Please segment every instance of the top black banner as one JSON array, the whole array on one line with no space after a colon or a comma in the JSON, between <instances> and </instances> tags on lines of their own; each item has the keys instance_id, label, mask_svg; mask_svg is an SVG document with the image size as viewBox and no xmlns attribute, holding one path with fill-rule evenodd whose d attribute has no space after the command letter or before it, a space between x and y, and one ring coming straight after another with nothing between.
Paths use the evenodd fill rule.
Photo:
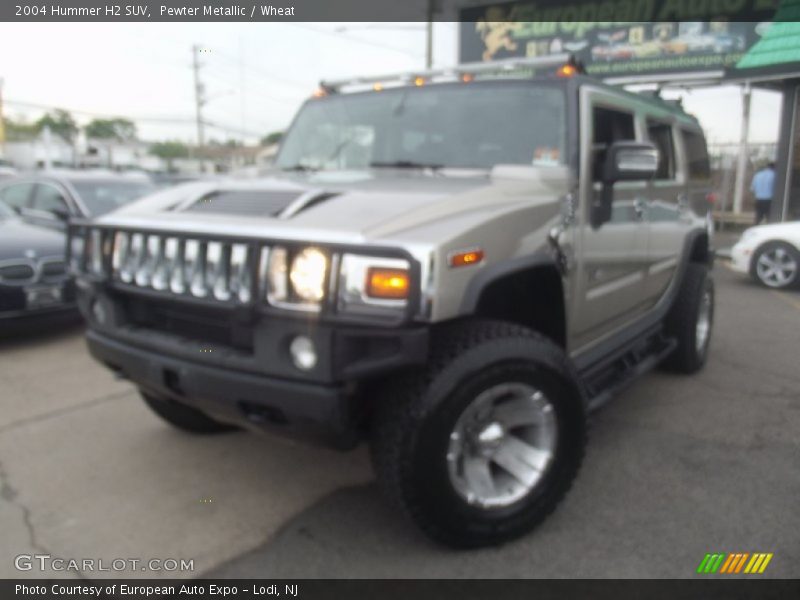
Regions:
<instances>
[{"instance_id":1,"label":"top black banner","mask_svg":"<svg viewBox=\"0 0 800 600\"><path fill-rule=\"evenodd\" d=\"M17 22L127 22L268 22L353 21L357 22L470 21L480 17L494 3L474 0L161 0L155 2L148 0L120 1L116 0L3 0L0 4L0 21ZM713 16L735 21L754 21L774 13L779 0L646 0L572 0L566 3L559 0L523 0L513 3L496 3L496 5L513 4L519 14L532 15L531 20L577 23L592 21L666 21L707 20Z\"/></svg>"}]
</instances>

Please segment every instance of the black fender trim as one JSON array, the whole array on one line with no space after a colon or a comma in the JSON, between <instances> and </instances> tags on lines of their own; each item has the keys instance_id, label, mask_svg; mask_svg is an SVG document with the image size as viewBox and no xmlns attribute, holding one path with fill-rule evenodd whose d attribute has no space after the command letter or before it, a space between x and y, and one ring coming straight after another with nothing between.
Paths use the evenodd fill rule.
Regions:
<instances>
[{"instance_id":1,"label":"black fender trim","mask_svg":"<svg viewBox=\"0 0 800 600\"><path fill-rule=\"evenodd\" d=\"M476 313L481 295L490 285L506 276L539 267L551 267L558 272L558 265L556 259L545 250L540 250L533 254L498 263L480 271L469 283L462 299L460 307L459 314L466 316Z\"/></svg>"}]
</instances>

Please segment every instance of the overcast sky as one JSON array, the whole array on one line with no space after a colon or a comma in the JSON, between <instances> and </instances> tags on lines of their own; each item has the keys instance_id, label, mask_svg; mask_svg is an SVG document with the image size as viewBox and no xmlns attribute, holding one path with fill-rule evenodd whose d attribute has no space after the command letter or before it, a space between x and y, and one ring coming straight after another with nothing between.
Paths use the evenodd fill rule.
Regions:
<instances>
[{"instance_id":1,"label":"overcast sky","mask_svg":"<svg viewBox=\"0 0 800 600\"><path fill-rule=\"evenodd\" d=\"M68 108L82 125L94 116L127 116L135 121L142 139L177 139L192 143L196 138L191 45L203 47L201 76L209 100L203 116L218 127L209 127L205 137L225 140L232 137L252 142L268 132L285 128L301 102L315 89L319 79L418 69L424 65L424 25L419 23L337 24L208 23L188 24L160 23L96 23L90 24L26 23L0 23L0 78L4 78L5 114L34 120L44 111L21 103ZM738 88L727 87L694 91L685 95L685 108L699 117L711 142L738 141L741 106ZM755 92L752 107L751 140L774 141L777 136L780 101L777 93ZM436 23L434 37L434 65L449 66L457 61L458 23Z\"/></svg>"}]
</instances>

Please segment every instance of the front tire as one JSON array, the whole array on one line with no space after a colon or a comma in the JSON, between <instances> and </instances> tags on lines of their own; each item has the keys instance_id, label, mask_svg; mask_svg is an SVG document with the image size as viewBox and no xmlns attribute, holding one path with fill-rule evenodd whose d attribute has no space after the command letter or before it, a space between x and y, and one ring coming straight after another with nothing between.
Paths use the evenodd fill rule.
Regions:
<instances>
[{"instance_id":1,"label":"front tire","mask_svg":"<svg viewBox=\"0 0 800 600\"><path fill-rule=\"evenodd\" d=\"M177 429L195 434L210 434L221 433L236 430L236 427L222 423L213 419L196 409L167 399L158 398L140 390L140 394L146 405L162 419Z\"/></svg>"},{"instance_id":2,"label":"front tire","mask_svg":"<svg viewBox=\"0 0 800 600\"><path fill-rule=\"evenodd\" d=\"M525 328L497 321L458 322L435 333L428 368L386 384L383 397L378 398L372 433L372 454L379 480L392 499L430 538L450 546L464 548L499 544L527 533L543 520L563 498L577 474L586 445L586 418L583 398L577 380L563 351L549 340Z\"/></svg>"},{"instance_id":3,"label":"front tire","mask_svg":"<svg viewBox=\"0 0 800 600\"><path fill-rule=\"evenodd\" d=\"M677 346L672 354L665 360L665 366L674 371L689 374L699 371L706 363L713 325L715 296L714 284L705 265L690 262L687 266L679 292L665 322L665 330L668 336L673 337L677 342Z\"/></svg>"},{"instance_id":4,"label":"front tire","mask_svg":"<svg viewBox=\"0 0 800 600\"><path fill-rule=\"evenodd\" d=\"M751 275L756 281L765 286L774 289L786 289L797 287L800 282L800 252L792 246L783 242L770 242L759 248L752 259Z\"/></svg>"}]
</instances>

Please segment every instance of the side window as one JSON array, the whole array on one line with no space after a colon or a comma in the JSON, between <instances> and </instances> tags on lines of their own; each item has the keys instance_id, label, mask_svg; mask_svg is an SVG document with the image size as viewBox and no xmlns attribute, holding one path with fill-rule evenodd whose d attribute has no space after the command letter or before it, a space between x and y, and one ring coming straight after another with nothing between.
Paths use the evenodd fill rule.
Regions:
<instances>
[{"instance_id":1,"label":"side window","mask_svg":"<svg viewBox=\"0 0 800 600\"><path fill-rule=\"evenodd\" d=\"M690 179L706 179L710 177L710 168L708 152L704 136L699 133L691 131L683 130L683 135L688 165L689 175Z\"/></svg>"},{"instance_id":2,"label":"side window","mask_svg":"<svg viewBox=\"0 0 800 600\"><path fill-rule=\"evenodd\" d=\"M56 187L45 184L38 184L33 202L33 208L43 211L49 212L64 211L68 211L68 206L62 193Z\"/></svg>"},{"instance_id":3,"label":"side window","mask_svg":"<svg viewBox=\"0 0 800 600\"><path fill-rule=\"evenodd\" d=\"M593 113L592 151L593 176L594 180L600 179L607 149L613 142L635 139L634 117L632 113L618 110L594 106Z\"/></svg>"},{"instance_id":4,"label":"side window","mask_svg":"<svg viewBox=\"0 0 800 600\"><path fill-rule=\"evenodd\" d=\"M675 178L675 156L672 132L672 128L670 124L655 121L647 119L647 130L649 139L655 145L659 152L659 162L655 178L658 180L671 180Z\"/></svg>"},{"instance_id":5,"label":"side window","mask_svg":"<svg viewBox=\"0 0 800 600\"><path fill-rule=\"evenodd\" d=\"M27 207L33 185L32 183L23 183L19 184L14 184L0 190L0 199L6 204L12 208L17 209Z\"/></svg>"}]
</instances>

